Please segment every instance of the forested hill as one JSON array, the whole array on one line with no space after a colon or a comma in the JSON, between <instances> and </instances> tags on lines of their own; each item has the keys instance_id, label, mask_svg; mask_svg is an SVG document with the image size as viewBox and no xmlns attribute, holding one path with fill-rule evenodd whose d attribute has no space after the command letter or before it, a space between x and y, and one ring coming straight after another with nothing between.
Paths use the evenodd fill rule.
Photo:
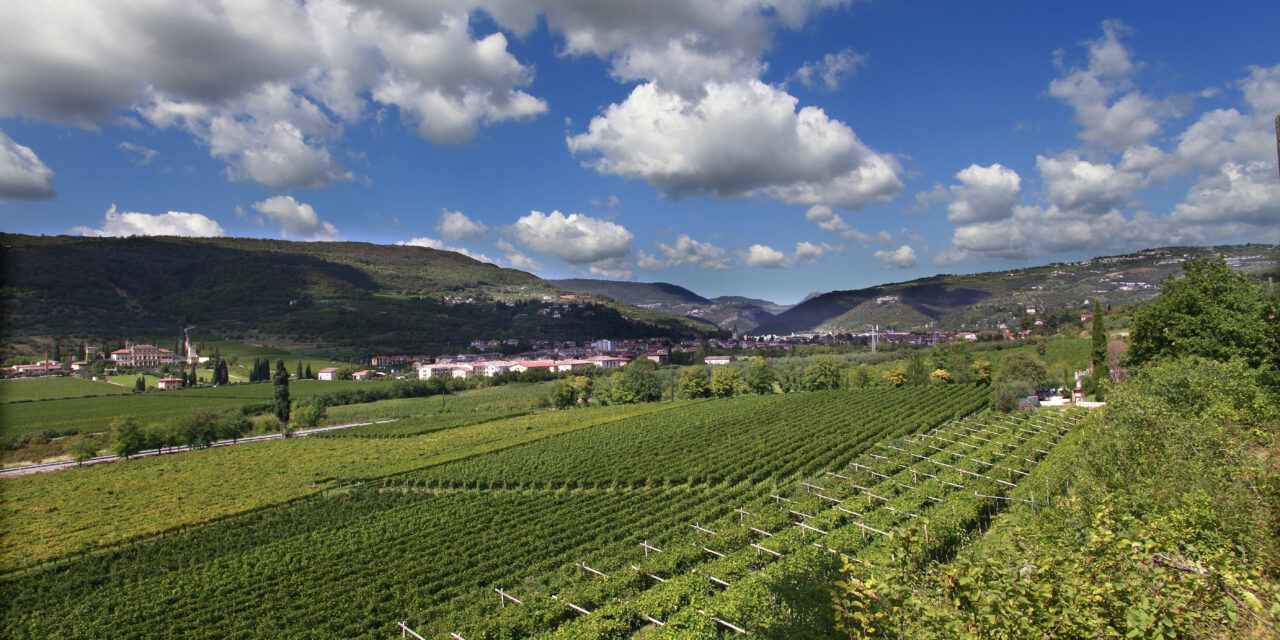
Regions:
<instances>
[{"instance_id":1,"label":"forested hill","mask_svg":"<svg viewBox=\"0 0 1280 640\"><path fill-rule=\"evenodd\" d=\"M1280 245L1249 244L1206 247L1173 247L1145 250L1137 253L1015 270L964 275L939 275L922 279L855 290L835 291L812 297L756 327L753 332L783 334L814 331L865 331L877 324L882 331L992 329L1004 324L1013 327L1021 317L1086 312L1093 299L1112 306L1132 304L1156 296L1161 278L1181 271L1181 263L1197 255L1223 255L1234 268L1250 273L1260 274L1280 266Z\"/></svg>"},{"instance_id":2,"label":"forested hill","mask_svg":"<svg viewBox=\"0 0 1280 640\"><path fill-rule=\"evenodd\" d=\"M692 321L650 310L633 308L605 299L590 299L557 314L537 312L560 301L561 290L526 272L483 263L457 253L426 248L347 242L302 242L232 238L135 237L131 238L39 237L0 233L4 259L5 352L10 353L49 338L110 339L159 332L169 336L188 324L283 346L361 352L367 350L426 351L457 347L479 338L574 339L660 335L694 335L708 331Z\"/></svg>"},{"instance_id":3,"label":"forested hill","mask_svg":"<svg viewBox=\"0 0 1280 640\"><path fill-rule=\"evenodd\" d=\"M708 304L709 300L683 287L665 282L647 283L591 279L548 280L552 284L568 291L605 295L630 305L679 304Z\"/></svg>"},{"instance_id":4,"label":"forested hill","mask_svg":"<svg viewBox=\"0 0 1280 640\"><path fill-rule=\"evenodd\" d=\"M737 328L743 331L749 331L788 307L764 300L735 296L723 296L709 299L678 285L662 282L648 283L587 279L567 279L549 281L557 286L569 291L605 295L625 303L667 313L680 315L727 329Z\"/></svg>"}]
</instances>

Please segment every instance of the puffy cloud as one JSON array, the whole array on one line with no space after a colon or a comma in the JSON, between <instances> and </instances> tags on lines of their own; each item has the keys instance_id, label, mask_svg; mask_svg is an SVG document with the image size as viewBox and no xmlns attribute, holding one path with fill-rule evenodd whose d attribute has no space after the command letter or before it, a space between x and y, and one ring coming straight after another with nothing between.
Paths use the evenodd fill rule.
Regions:
<instances>
[{"instance_id":1,"label":"puffy cloud","mask_svg":"<svg viewBox=\"0 0 1280 640\"><path fill-rule=\"evenodd\" d=\"M648 270L658 270L679 266L692 266L701 270L718 271L733 268L733 260L723 248L693 240L690 236L681 233L673 244L658 243L656 247L665 260L642 251L638 252L637 264L640 268Z\"/></svg>"},{"instance_id":2,"label":"puffy cloud","mask_svg":"<svg viewBox=\"0 0 1280 640\"><path fill-rule=\"evenodd\" d=\"M806 220L817 225L824 230L837 234L844 240L867 244L872 240L870 236L848 225L838 214L834 213L830 207L823 205L814 205L806 211Z\"/></svg>"},{"instance_id":3,"label":"puffy cloud","mask_svg":"<svg viewBox=\"0 0 1280 640\"><path fill-rule=\"evenodd\" d=\"M538 26L540 13L550 31L562 33L566 55L592 55L609 62L612 75L620 81L655 81L665 89L693 99L703 94L705 84L758 76L765 68L760 58L772 43L772 33L777 27L800 28L814 12L826 6L842 4L844 0L728 0L653 0L645 2L594 2L590 0L545 0L535 3L522 0L498 0L486 2L487 13L518 34L526 34Z\"/></svg>"},{"instance_id":4,"label":"puffy cloud","mask_svg":"<svg viewBox=\"0 0 1280 640\"><path fill-rule=\"evenodd\" d=\"M419 237L404 241L399 241L394 244L404 246L415 246L459 253L466 256L482 262L496 264L496 261L484 254L471 251L465 248L450 246L438 239L427 237Z\"/></svg>"},{"instance_id":5,"label":"puffy cloud","mask_svg":"<svg viewBox=\"0 0 1280 640\"><path fill-rule=\"evenodd\" d=\"M1096 40L1085 42L1089 55L1089 65L1085 68L1062 69L1065 75L1052 81L1049 86L1049 94L1071 106L1076 111L1076 121L1084 127L1079 136L1084 140L1120 149L1144 143L1160 131L1160 120L1176 112L1175 103L1158 101L1133 88L1131 77L1139 67L1131 59L1129 50L1119 40L1129 29L1117 19L1102 22L1103 36ZM1059 50L1059 66L1062 54Z\"/></svg>"},{"instance_id":6,"label":"puffy cloud","mask_svg":"<svg viewBox=\"0 0 1280 640\"><path fill-rule=\"evenodd\" d=\"M948 208L948 220L956 224L966 224L999 220L1010 217L1014 206L1020 198L1020 178L1016 172L995 162L986 168L975 164L955 174L962 184L950 187L952 201Z\"/></svg>"},{"instance_id":7,"label":"puffy cloud","mask_svg":"<svg viewBox=\"0 0 1280 640\"><path fill-rule=\"evenodd\" d=\"M1186 200L1175 207L1170 217L1175 224L1201 225L1228 222L1255 225L1260 228L1271 227L1273 231L1280 225L1280 183L1273 163L1256 161L1241 164L1233 163L1223 165L1219 173L1199 181L1189 190Z\"/></svg>"},{"instance_id":8,"label":"puffy cloud","mask_svg":"<svg viewBox=\"0 0 1280 640\"><path fill-rule=\"evenodd\" d=\"M53 171L42 162L30 148L17 143L2 131L0 131L0 202L11 200L38 200L52 198L55 194Z\"/></svg>"},{"instance_id":9,"label":"puffy cloud","mask_svg":"<svg viewBox=\"0 0 1280 640\"><path fill-rule=\"evenodd\" d=\"M407 124L432 141L454 144L467 140L483 124L545 113L545 102L520 90L532 82L533 68L522 64L510 53L503 33L472 34L471 14L482 9L477 2L425 3L367 3L348 0L308 0L289 2L146 0L126 3L71 0L50 6L27 3L8 11L0 29L0 116L19 115L81 127L132 121L137 114L157 127L182 126L227 165L230 179L256 181L275 190L319 186L351 177L337 165L330 148L342 135L318 105L347 122L365 118L370 102L396 108ZM276 108L262 103L265 96L276 101Z\"/></svg>"},{"instance_id":10,"label":"puffy cloud","mask_svg":"<svg viewBox=\"0 0 1280 640\"><path fill-rule=\"evenodd\" d=\"M675 198L707 194L729 199L761 194L795 204L825 203L855 210L872 202L892 199L902 188L895 159L868 149L848 126L830 118L816 106L797 109L797 100L779 89L754 79L731 83L706 84L706 95L693 101L650 82L636 87L624 102L607 107L603 115L593 118L586 132L568 138L568 147L575 153L600 154L584 163L601 173L641 178Z\"/></svg>"},{"instance_id":11,"label":"puffy cloud","mask_svg":"<svg viewBox=\"0 0 1280 640\"><path fill-rule=\"evenodd\" d=\"M627 280L635 278L635 269L625 258L609 258L588 264L588 269L591 274L600 276L609 279L618 279Z\"/></svg>"},{"instance_id":12,"label":"puffy cloud","mask_svg":"<svg viewBox=\"0 0 1280 640\"><path fill-rule=\"evenodd\" d=\"M865 66L868 60L866 56L858 53L851 48L847 48L834 54L826 54L822 60L806 62L798 69L794 75L804 86L813 89L816 85L830 92L837 91L844 80L854 75L860 67Z\"/></svg>"},{"instance_id":13,"label":"puffy cloud","mask_svg":"<svg viewBox=\"0 0 1280 640\"><path fill-rule=\"evenodd\" d=\"M466 239L483 237L487 229L486 225L478 221L473 220L460 211L451 211L447 209L442 209L442 213L436 228L446 240L455 241Z\"/></svg>"},{"instance_id":14,"label":"puffy cloud","mask_svg":"<svg viewBox=\"0 0 1280 640\"><path fill-rule=\"evenodd\" d=\"M321 220L311 205L297 201L293 197L280 195L252 204L253 209L264 215L270 223L280 228L282 237L291 239L315 241L322 240L339 240L338 231L331 223Z\"/></svg>"},{"instance_id":15,"label":"puffy cloud","mask_svg":"<svg viewBox=\"0 0 1280 640\"><path fill-rule=\"evenodd\" d=\"M833 253L841 253L843 248L834 246L824 242L817 244L806 241L796 243L794 252L790 258L792 264L800 263L813 264L817 262L827 255Z\"/></svg>"},{"instance_id":16,"label":"puffy cloud","mask_svg":"<svg viewBox=\"0 0 1280 640\"><path fill-rule=\"evenodd\" d=\"M545 268L542 264L531 258L522 252L516 247L506 240L498 240L495 244L496 247L504 252L504 256L508 265L514 268L532 272L540 271Z\"/></svg>"},{"instance_id":17,"label":"puffy cloud","mask_svg":"<svg viewBox=\"0 0 1280 640\"><path fill-rule=\"evenodd\" d=\"M917 262L917 258L914 249L908 245L903 245L893 251L881 250L877 251L872 254L880 263L883 269L908 269L916 266Z\"/></svg>"},{"instance_id":18,"label":"puffy cloud","mask_svg":"<svg viewBox=\"0 0 1280 640\"><path fill-rule=\"evenodd\" d=\"M223 228L215 221L201 214L170 211L163 214L150 214L135 212L120 212L114 203L106 213L101 226L97 229L81 226L72 228L71 232L86 236L104 237L151 236L219 237L225 235Z\"/></svg>"},{"instance_id":19,"label":"puffy cloud","mask_svg":"<svg viewBox=\"0 0 1280 640\"><path fill-rule=\"evenodd\" d=\"M1050 203L1062 210L1075 211L1087 214L1100 215L1126 204L1142 183L1142 176L1137 173L1120 171L1110 164L1089 162L1080 158L1072 151L1053 158L1037 155L1037 163Z\"/></svg>"},{"instance_id":20,"label":"puffy cloud","mask_svg":"<svg viewBox=\"0 0 1280 640\"><path fill-rule=\"evenodd\" d=\"M759 244L755 244L746 249L744 260L747 266L766 268L781 268L785 266L786 260L786 256L783 252L767 246Z\"/></svg>"},{"instance_id":21,"label":"puffy cloud","mask_svg":"<svg viewBox=\"0 0 1280 640\"><path fill-rule=\"evenodd\" d=\"M630 253L633 234L621 225L576 213L566 216L557 210L548 215L538 211L533 212L518 219L510 230L518 243L537 252L557 257L571 264L586 264L614 258L624 258Z\"/></svg>"}]
</instances>

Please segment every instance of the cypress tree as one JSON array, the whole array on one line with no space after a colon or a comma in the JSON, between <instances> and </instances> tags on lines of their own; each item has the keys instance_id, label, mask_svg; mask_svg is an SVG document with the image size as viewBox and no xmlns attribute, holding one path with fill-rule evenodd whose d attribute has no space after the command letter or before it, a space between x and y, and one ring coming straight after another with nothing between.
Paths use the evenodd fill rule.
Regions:
<instances>
[{"instance_id":1,"label":"cypress tree","mask_svg":"<svg viewBox=\"0 0 1280 640\"><path fill-rule=\"evenodd\" d=\"M289 374L282 360L278 360L273 380L274 388L274 410L279 422L282 433L287 437L289 433L288 426L291 410L289 388Z\"/></svg>"},{"instance_id":2,"label":"cypress tree","mask_svg":"<svg viewBox=\"0 0 1280 640\"><path fill-rule=\"evenodd\" d=\"M311 379L314 377L309 362L305 369L305 379Z\"/></svg>"},{"instance_id":3,"label":"cypress tree","mask_svg":"<svg viewBox=\"0 0 1280 640\"><path fill-rule=\"evenodd\" d=\"M1094 372L1093 377L1094 381L1102 381L1109 380L1109 370L1106 362L1107 338L1102 307L1100 301L1095 301L1095 305L1091 328L1092 340L1092 361Z\"/></svg>"},{"instance_id":4,"label":"cypress tree","mask_svg":"<svg viewBox=\"0 0 1280 640\"><path fill-rule=\"evenodd\" d=\"M297 364L295 377L298 379L302 379L303 375L303 368L302 361L299 360Z\"/></svg>"}]
</instances>

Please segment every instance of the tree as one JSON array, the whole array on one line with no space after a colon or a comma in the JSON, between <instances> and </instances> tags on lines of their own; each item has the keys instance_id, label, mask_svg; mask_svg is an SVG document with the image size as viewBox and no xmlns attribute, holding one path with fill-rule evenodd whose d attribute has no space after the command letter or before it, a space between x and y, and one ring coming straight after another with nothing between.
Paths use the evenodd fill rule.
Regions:
<instances>
[{"instance_id":1,"label":"tree","mask_svg":"<svg viewBox=\"0 0 1280 640\"><path fill-rule=\"evenodd\" d=\"M97 452L97 447L87 435L81 434L72 444L71 449L72 457L79 467L85 461L94 457Z\"/></svg>"},{"instance_id":2,"label":"tree","mask_svg":"<svg viewBox=\"0 0 1280 640\"><path fill-rule=\"evenodd\" d=\"M770 368L763 357L758 356L753 358L748 369L747 380L747 385L752 392L758 394L771 394L775 392L773 388L776 376L772 368Z\"/></svg>"},{"instance_id":3,"label":"tree","mask_svg":"<svg viewBox=\"0 0 1280 640\"><path fill-rule=\"evenodd\" d=\"M1106 361L1107 337L1102 307L1099 301L1095 300L1095 306L1092 320L1091 337L1092 341L1091 356L1094 380L1104 381L1109 379L1108 365Z\"/></svg>"},{"instance_id":4,"label":"tree","mask_svg":"<svg viewBox=\"0 0 1280 640\"><path fill-rule=\"evenodd\" d=\"M573 390L575 403L588 404L593 394L594 383L592 378L588 376L573 376L565 380L569 387Z\"/></svg>"},{"instance_id":5,"label":"tree","mask_svg":"<svg viewBox=\"0 0 1280 640\"><path fill-rule=\"evenodd\" d=\"M991 382L991 362L984 359L972 363L971 368L974 373L975 386L988 386Z\"/></svg>"},{"instance_id":6,"label":"tree","mask_svg":"<svg viewBox=\"0 0 1280 640\"><path fill-rule=\"evenodd\" d=\"M132 416L121 416L114 419L110 424L110 430L113 435L111 450L116 455L121 456L127 459L142 450L147 443L145 436L136 419Z\"/></svg>"},{"instance_id":7,"label":"tree","mask_svg":"<svg viewBox=\"0 0 1280 640\"><path fill-rule=\"evenodd\" d=\"M309 363L307 363L305 369L305 379L313 379L314 377L311 367Z\"/></svg>"},{"instance_id":8,"label":"tree","mask_svg":"<svg viewBox=\"0 0 1280 640\"><path fill-rule=\"evenodd\" d=\"M1047 350L1047 346L1046 342L1043 338L1036 341L1035 349L1037 353L1040 357L1045 357Z\"/></svg>"},{"instance_id":9,"label":"tree","mask_svg":"<svg viewBox=\"0 0 1280 640\"><path fill-rule=\"evenodd\" d=\"M680 396L693 399L704 398L711 396L710 377L705 366L696 365L687 367L682 370L679 386Z\"/></svg>"},{"instance_id":10,"label":"tree","mask_svg":"<svg viewBox=\"0 0 1280 640\"><path fill-rule=\"evenodd\" d=\"M1266 367L1274 373L1280 366L1280 303L1276 297L1267 294L1261 283L1231 269L1222 256L1214 258L1198 258L1183 264L1184 278L1170 277L1163 281L1160 296L1134 311L1131 333L1131 348L1126 357L1131 367L1161 359L1194 355L1222 362L1238 357L1243 359L1252 367Z\"/></svg>"},{"instance_id":11,"label":"tree","mask_svg":"<svg viewBox=\"0 0 1280 640\"><path fill-rule=\"evenodd\" d=\"M871 386L873 368L869 365L864 364L859 366L854 370L852 383L855 388L866 388Z\"/></svg>"},{"instance_id":12,"label":"tree","mask_svg":"<svg viewBox=\"0 0 1280 640\"><path fill-rule=\"evenodd\" d=\"M807 366L804 373L805 387L810 390L839 389L841 364L832 357L819 357Z\"/></svg>"},{"instance_id":13,"label":"tree","mask_svg":"<svg viewBox=\"0 0 1280 640\"><path fill-rule=\"evenodd\" d=\"M559 409L565 409L574 406L576 399L574 391L570 385L564 380L558 380L552 384L549 394L549 398L552 406Z\"/></svg>"},{"instance_id":14,"label":"tree","mask_svg":"<svg viewBox=\"0 0 1280 640\"><path fill-rule=\"evenodd\" d=\"M238 441L238 438L248 434L252 429L252 421L246 416L242 414L238 414L230 417L222 422L222 430L218 437L225 439L230 439L234 442Z\"/></svg>"},{"instance_id":15,"label":"tree","mask_svg":"<svg viewBox=\"0 0 1280 640\"><path fill-rule=\"evenodd\" d=\"M660 380L655 372L656 364L647 358L638 358L625 367L615 378L611 392L611 398L614 403L621 404L626 404L655 401L661 399L663 388Z\"/></svg>"},{"instance_id":16,"label":"tree","mask_svg":"<svg viewBox=\"0 0 1280 640\"><path fill-rule=\"evenodd\" d=\"M143 376L139 376L135 382L134 389L135 391L140 392L145 391L145 380Z\"/></svg>"},{"instance_id":17,"label":"tree","mask_svg":"<svg viewBox=\"0 0 1280 640\"><path fill-rule=\"evenodd\" d=\"M1021 382L1036 386L1048 384L1051 380L1045 363L1031 353L1019 351L1011 354L1004 359L997 376L997 381L1004 383Z\"/></svg>"},{"instance_id":18,"label":"tree","mask_svg":"<svg viewBox=\"0 0 1280 640\"><path fill-rule=\"evenodd\" d=\"M906 366L900 365L891 369L887 370L882 374L882 378L889 384L894 387L901 387L907 382Z\"/></svg>"},{"instance_id":19,"label":"tree","mask_svg":"<svg viewBox=\"0 0 1280 640\"><path fill-rule=\"evenodd\" d=\"M804 369L798 365L792 365L783 370L779 378L779 386L784 393L790 393L805 390L805 382Z\"/></svg>"},{"instance_id":20,"label":"tree","mask_svg":"<svg viewBox=\"0 0 1280 640\"><path fill-rule=\"evenodd\" d=\"M298 402L292 413L293 418L296 425L302 427L315 427L324 419L326 412L326 406L324 402L318 399L314 399L310 402L302 401Z\"/></svg>"},{"instance_id":21,"label":"tree","mask_svg":"<svg viewBox=\"0 0 1280 640\"><path fill-rule=\"evenodd\" d=\"M950 373L943 369L937 369L930 374L930 381L934 383L949 384L952 382Z\"/></svg>"},{"instance_id":22,"label":"tree","mask_svg":"<svg viewBox=\"0 0 1280 640\"><path fill-rule=\"evenodd\" d=\"M60 344L61 343L56 340L55 339L54 348L53 360L57 362L61 362L63 358L62 359L62 354Z\"/></svg>"},{"instance_id":23,"label":"tree","mask_svg":"<svg viewBox=\"0 0 1280 640\"><path fill-rule=\"evenodd\" d=\"M922 385L928 383L929 368L922 353L917 350L910 354L906 371L907 383L913 385Z\"/></svg>"},{"instance_id":24,"label":"tree","mask_svg":"<svg viewBox=\"0 0 1280 640\"><path fill-rule=\"evenodd\" d=\"M297 363L295 378L299 379L303 379L303 365L300 359Z\"/></svg>"},{"instance_id":25,"label":"tree","mask_svg":"<svg viewBox=\"0 0 1280 640\"><path fill-rule=\"evenodd\" d=\"M288 428L291 410L289 388L289 374L282 360L278 360L275 374L272 380L274 387L274 412L278 420L282 433L287 437L289 433Z\"/></svg>"},{"instance_id":26,"label":"tree","mask_svg":"<svg viewBox=\"0 0 1280 640\"><path fill-rule=\"evenodd\" d=\"M729 366L720 366L713 371L709 384L711 393L715 396L720 397L729 397L735 395L742 381L737 369Z\"/></svg>"}]
</instances>

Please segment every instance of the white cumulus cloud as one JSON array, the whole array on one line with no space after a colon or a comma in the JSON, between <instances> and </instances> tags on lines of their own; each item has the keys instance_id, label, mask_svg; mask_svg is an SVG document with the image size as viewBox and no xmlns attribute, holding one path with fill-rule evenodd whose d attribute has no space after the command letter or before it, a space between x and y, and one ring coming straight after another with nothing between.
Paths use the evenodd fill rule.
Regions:
<instances>
[{"instance_id":1,"label":"white cumulus cloud","mask_svg":"<svg viewBox=\"0 0 1280 640\"><path fill-rule=\"evenodd\" d=\"M135 212L120 212L114 204L108 210L101 225L97 229L84 226L72 227L71 232L86 236L104 237L155 236L217 237L226 235L223 228L215 221L201 214L171 211L163 214L150 214Z\"/></svg>"},{"instance_id":2,"label":"white cumulus cloud","mask_svg":"<svg viewBox=\"0 0 1280 640\"><path fill-rule=\"evenodd\" d=\"M785 266L786 260L786 256L783 252L768 246L759 244L754 244L749 247L745 253L744 261L747 266L766 268L781 268Z\"/></svg>"},{"instance_id":3,"label":"white cumulus cloud","mask_svg":"<svg viewBox=\"0 0 1280 640\"><path fill-rule=\"evenodd\" d=\"M487 230L487 226L480 222L470 218L460 211L451 211L446 208L442 212L436 228L446 240L455 241L465 239L482 238Z\"/></svg>"},{"instance_id":4,"label":"white cumulus cloud","mask_svg":"<svg viewBox=\"0 0 1280 640\"><path fill-rule=\"evenodd\" d=\"M297 201L293 197L280 195L252 204L253 209L264 215L270 223L280 228L282 237L289 239L315 241L339 239L338 230L331 223L321 220L315 210L311 205Z\"/></svg>"},{"instance_id":5,"label":"white cumulus cloud","mask_svg":"<svg viewBox=\"0 0 1280 640\"><path fill-rule=\"evenodd\" d=\"M917 258L914 249L908 245L903 245L893 251L885 250L881 250L877 251L872 254L880 263L882 268L887 270L892 269L907 269L916 266L917 262Z\"/></svg>"},{"instance_id":6,"label":"white cumulus cloud","mask_svg":"<svg viewBox=\"0 0 1280 640\"><path fill-rule=\"evenodd\" d=\"M674 198L698 195L737 198L760 194L794 204L828 204L856 210L872 202L890 200L904 188L898 177L896 160L868 148L847 125L828 117L822 109L810 106L797 109L798 100L777 88L753 79L733 83L707 83L705 95L693 101L650 82L636 87L624 102L608 106L602 115L592 119L586 132L567 138L572 152L594 156L584 163L602 173L643 179Z\"/></svg>"},{"instance_id":7,"label":"white cumulus cloud","mask_svg":"<svg viewBox=\"0 0 1280 640\"><path fill-rule=\"evenodd\" d=\"M734 265L733 259L723 248L707 243L697 241L685 234L680 234L673 243L657 243L657 248L662 258L640 251L638 255L637 263L640 268L648 270L659 270L671 267L684 266L691 266L703 271L718 271L731 269Z\"/></svg>"},{"instance_id":8,"label":"white cumulus cloud","mask_svg":"<svg viewBox=\"0 0 1280 640\"><path fill-rule=\"evenodd\" d=\"M559 258L571 264L586 264L614 258L624 258L630 253L633 234L621 225L575 213L567 216L556 210L547 215L536 210L527 215L519 218L510 230L518 243L534 251Z\"/></svg>"},{"instance_id":9,"label":"white cumulus cloud","mask_svg":"<svg viewBox=\"0 0 1280 640\"><path fill-rule=\"evenodd\" d=\"M950 187L952 201L948 207L948 220L956 224L965 224L1001 220L1011 216L1013 207L1020 198L1020 176L1013 170L996 163L986 167L975 164L955 174L961 184Z\"/></svg>"},{"instance_id":10,"label":"white cumulus cloud","mask_svg":"<svg viewBox=\"0 0 1280 640\"><path fill-rule=\"evenodd\" d=\"M11 200L38 200L52 198L55 194L53 171L42 162L30 148L17 143L2 131L0 131L0 202Z\"/></svg>"}]
</instances>

